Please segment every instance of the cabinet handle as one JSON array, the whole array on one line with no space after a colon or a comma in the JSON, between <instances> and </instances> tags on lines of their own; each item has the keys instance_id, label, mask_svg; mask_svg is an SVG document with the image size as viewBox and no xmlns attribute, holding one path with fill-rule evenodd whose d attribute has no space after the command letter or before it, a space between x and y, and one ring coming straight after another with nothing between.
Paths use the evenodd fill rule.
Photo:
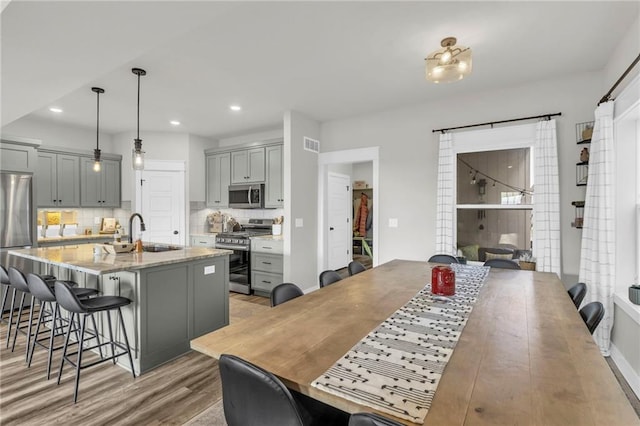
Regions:
<instances>
[{"instance_id":1,"label":"cabinet handle","mask_svg":"<svg viewBox=\"0 0 640 426\"><path fill-rule=\"evenodd\" d=\"M261 262L266 265L271 265L271 262L263 262L265 261Z\"/></svg>"},{"instance_id":2,"label":"cabinet handle","mask_svg":"<svg viewBox=\"0 0 640 426\"><path fill-rule=\"evenodd\" d=\"M271 281L262 280L263 283L267 284L271 284Z\"/></svg>"},{"instance_id":3,"label":"cabinet handle","mask_svg":"<svg viewBox=\"0 0 640 426\"><path fill-rule=\"evenodd\" d=\"M268 246L264 246L261 248L265 249L269 249L269 250L273 248Z\"/></svg>"}]
</instances>

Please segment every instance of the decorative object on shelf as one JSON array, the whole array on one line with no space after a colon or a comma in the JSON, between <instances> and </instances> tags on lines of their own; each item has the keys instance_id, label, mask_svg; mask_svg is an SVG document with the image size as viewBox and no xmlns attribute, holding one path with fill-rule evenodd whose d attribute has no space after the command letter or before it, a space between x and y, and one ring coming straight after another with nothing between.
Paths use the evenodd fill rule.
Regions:
<instances>
[{"instance_id":1,"label":"decorative object on shelf","mask_svg":"<svg viewBox=\"0 0 640 426\"><path fill-rule=\"evenodd\" d=\"M580 155L580 162L588 162L589 160L589 151L587 147L585 147L581 150Z\"/></svg>"},{"instance_id":2,"label":"decorative object on shelf","mask_svg":"<svg viewBox=\"0 0 640 426\"><path fill-rule=\"evenodd\" d=\"M442 48L430 53L425 60L426 64L426 79L435 83L459 81L472 72L472 53L470 48L456 45L457 39L454 37L446 37L441 42Z\"/></svg>"},{"instance_id":3,"label":"decorative object on shelf","mask_svg":"<svg viewBox=\"0 0 640 426\"><path fill-rule=\"evenodd\" d=\"M573 227L578 228L578 229L583 227L583 222L584 210L585 202L583 201L573 201L571 204L576 207L575 208L575 215L574 222L570 225Z\"/></svg>"},{"instance_id":4,"label":"decorative object on shelf","mask_svg":"<svg viewBox=\"0 0 640 426\"><path fill-rule=\"evenodd\" d=\"M353 189L356 190L366 189L368 188L368 184L366 184L366 181L360 180L355 180L353 184Z\"/></svg>"},{"instance_id":5,"label":"decorative object on shelf","mask_svg":"<svg viewBox=\"0 0 640 426\"><path fill-rule=\"evenodd\" d=\"M132 71L137 77L137 136L134 142L134 148L132 152L132 162L134 170L144 170L144 151L142 151L142 141L139 136L140 126L140 77L146 75L146 71L142 69L138 68L133 68Z\"/></svg>"},{"instance_id":6,"label":"decorative object on shelf","mask_svg":"<svg viewBox=\"0 0 640 426\"><path fill-rule=\"evenodd\" d=\"M535 271L536 269L536 260L532 255L532 254L528 252L525 252L519 256L519 264L521 269L524 270L528 270Z\"/></svg>"},{"instance_id":7,"label":"decorative object on shelf","mask_svg":"<svg viewBox=\"0 0 640 426\"><path fill-rule=\"evenodd\" d=\"M96 133L96 147L94 150L94 161L93 170L96 172L100 172L101 168L101 151L99 148L99 95L105 92L104 89L97 87L92 87L91 90L96 93L97 107L96 112L97 116Z\"/></svg>"},{"instance_id":8,"label":"decorative object on shelf","mask_svg":"<svg viewBox=\"0 0 640 426\"><path fill-rule=\"evenodd\" d=\"M576 140L578 144L583 143L590 143L592 136L593 131L594 121L590 121L588 122L576 123Z\"/></svg>"},{"instance_id":9,"label":"decorative object on shelf","mask_svg":"<svg viewBox=\"0 0 640 426\"><path fill-rule=\"evenodd\" d=\"M629 300L633 303L637 305L640 305L640 285L633 285L629 287Z\"/></svg>"}]
</instances>

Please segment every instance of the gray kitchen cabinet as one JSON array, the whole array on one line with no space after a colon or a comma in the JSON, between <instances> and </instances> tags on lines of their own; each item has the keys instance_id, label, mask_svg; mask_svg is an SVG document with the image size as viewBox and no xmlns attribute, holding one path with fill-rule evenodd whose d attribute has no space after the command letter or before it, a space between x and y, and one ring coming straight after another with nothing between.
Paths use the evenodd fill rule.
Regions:
<instances>
[{"instance_id":1,"label":"gray kitchen cabinet","mask_svg":"<svg viewBox=\"0 0 640 426\"><path fill-rule=\"evenodd\" d=\"M37 157L36 148L39 144L39 141L25 142L14 142L3 139L0 143L0 170L10 172L32 172L36 169Z\"/></svg>"},{"instance_id":2,"label":"gray kitchen cabinet","mask_svg":"<svg viewBox=\"0 0 640 426\"><path fill-rule=\"evenodd\" d=\"M121 202L120 197L121 180L120 171L120 161L107 159L103 159L100 173L93 170L94 159L87 157L81 157L80 175L82 180L80 198L80 205L83 207L120 207Z\"/></svg>"},{"instance_id":3,"label":"gray kitchen cabinet","mask_svg":"<svg viewBox=\"0 0 640 426\"><path fill-rule=\"evenodd\" d=\"M35 180L38 207L76 207L80 206L80 158L76 155L57 153L45 151L46 152L38 152L38 159Z\"/></svg>"},{"instance_id":4,"label":"gray kitchen cabinet","mask_svg":"<svg viewBox=\"0 0 640 426\"><path fill-rule=\"evenodd\" d=\"M231 183L234 184L265 182L265 151L264 147L259 147L231 152Z\"/></svg>"},{"instance_id":5,"label":"gray kitchen cabinet","mask_svg":"<svg viewBox=\"0 0 640 426\"><path fill-rule=\"evenodd\" d=\"M222 153L206 156L206 206L213 208L224 208L228 207L228 188L231 178L231 153Z\"/></svg>"},{"instance_id":6,"label":"gray kitchen cabinet","mask_svg":"<svg viewBox=\"0 0 640 426\"><path fill-rule=\"evenodd\" d=\"M283 282L283 243L282 239L259 238L251 238L251 285L256 295L268 297L274 287Z\"/></svg>"},{"instance_id":7,"label":"gray kitchen cabinet","mask_svg":"<svg viewBox=\"0 0 640 426\"><path fill-rule=\"evenodd\" d=\"M266 163L265 199L265 208L283 208L283 145L276 145L265 147Z\"/></svg>"}]
</instances>

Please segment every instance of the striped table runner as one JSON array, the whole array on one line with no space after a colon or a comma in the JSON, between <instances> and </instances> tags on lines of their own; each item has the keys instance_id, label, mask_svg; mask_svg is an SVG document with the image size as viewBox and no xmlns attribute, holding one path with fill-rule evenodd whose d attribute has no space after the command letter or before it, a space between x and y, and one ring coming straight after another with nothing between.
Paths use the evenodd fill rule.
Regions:
<instances>
[{"instance_id":1,"label":"striped table runner","mask_svg":"<svg viewBox=\"0 0 640 426\"><path fill-rule=\"evenodd\" d=\"M449 298L432 296L430 283L407 303L357 344L328 370L313 382L312 386L338 396L412 422L423 423L429 409L443 371L452 354L490 268L482 266L452 264L456 277L456 295Z\"/></svg>"}]
</instances>

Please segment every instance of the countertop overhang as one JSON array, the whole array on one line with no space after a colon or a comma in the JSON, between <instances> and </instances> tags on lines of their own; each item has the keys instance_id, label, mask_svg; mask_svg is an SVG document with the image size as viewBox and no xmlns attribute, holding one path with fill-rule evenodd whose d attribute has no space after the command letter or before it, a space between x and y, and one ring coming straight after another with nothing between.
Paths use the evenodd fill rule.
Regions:
<instances>
[{"instance_id":1,"label":"countertop overhang","mask_svg":"<svg viewBox=\"0 0 640 426\"><path fill-rule=\"evenodd\" d=\"M234 253L229 250L200 247L184 247L183 249L160 252L154 252L107 254L94 254L94 244L73 245L10 250L7 254L44 263L61 266L69 269L96 275L100 275L122 271L133 271L151 267L228 255Z\"/></svg>"}]
</instances>

